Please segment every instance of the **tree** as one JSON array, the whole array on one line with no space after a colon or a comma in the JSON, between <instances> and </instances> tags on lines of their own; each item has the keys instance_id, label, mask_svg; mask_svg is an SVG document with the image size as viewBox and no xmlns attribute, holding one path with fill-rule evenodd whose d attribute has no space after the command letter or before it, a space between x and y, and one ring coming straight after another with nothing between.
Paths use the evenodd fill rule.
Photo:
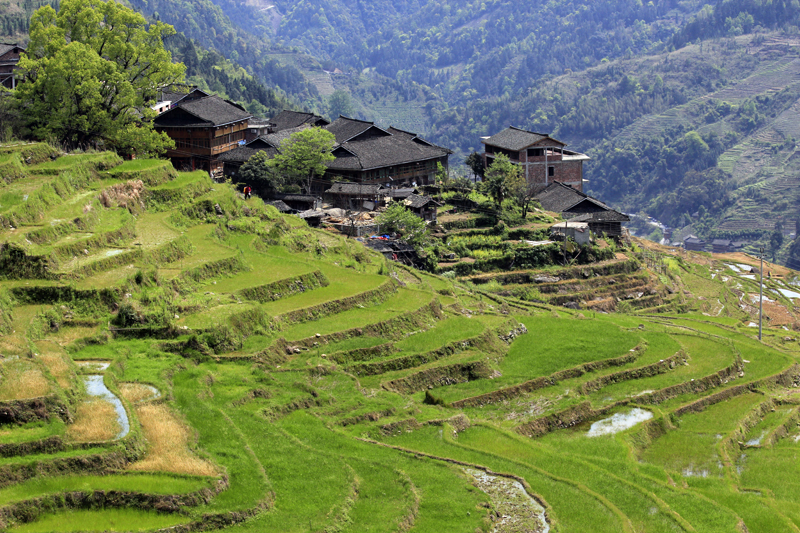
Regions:
<instances>
[{"instance_id":1,"label":"tree","mask_svg":"<svg viewBox=\"0 0 800 533\"><path fill-rule=\"evenodd\" d=\"M333 161L335 157L331 153L335 143L335 136L328 131L318 127L314 127L301 130L292 134L281 142L278 153L267 162L268 166L278 172L288 181L292 183L298 183L305 187L307 195L311 193L314 178L324 174L327 169L326 163Z\"/></svg>"},{"instance_id":2,"label":"tree","mask_svg":"<svg viewBox=\"0 0 800 533\"><path fill-rule=\"evenodd\" d=\"M342 116L352 117L354 110L349 93L340 89L336 89L328 98L328 106L330 118L335 119L341 115Z\"/></svg>"},{"instance_id":3,"label":"tree","mask_svg":"<svg viewBox=\"0 0 800 533\"><path fill-rule=\"evenodd\" d=\"M464 162L466 166L470 168L472 172L474 177L479 177L483 180L485 170L483 158L480 154L476 152L472 152L467 157Z\"/></svg>"},{"instance_id":4,"label":"tree","mask_svg":"<svg viewBox=\"0 0 800 533\"><path fill-rule=\"evenodd\" d=\"M256 188L262 188L272 190L278 189L283 183L282 175L275 173L268 165L269 155L266 151L262 150L250 157L241 167L239 171L239 177L241 181Z\"/></svg>"},{"instance_id":5,"label":"tree","mask_svg":"<svg viewBox=\"0 0 800 533\"><path fill-rule=\"evenodd\" d=\"M486 192L493 200L498 210L502 209L502 203L510 191L510 186L517 184L520 176L520 169L518 165L513 164L505 154L497 154L485 173L484 182L484 188Z\"/></svg>"},{"instance_id":6,"label":"tree","mask_svg":"<svg viewBox=\"0 0 800 533\"><path fill-rule=\"evenodd\" d=\"M381 214L376 218L376 222L380 225L382 232L389 233L397 232L410 244L417 247L422 246L426 241L428 234L427 225L425 221L407 209L402 204L395 202L390 203L385 212Z\"/></svg>"},{"instance_id":7,"label":"tree","mask_svg":"<svg viewBox=\"0 0 800 533\"><path fill-rule=\"evenodd\" d=\"M512 173L506 176L506 186L509 195L521 209L523 220L526 219L530 207L534 200L535 190L533 186L528 181L521 171L520 167L512 164L513 168Z\"/></svg>"},{"instance_id":8,"label":"tree","mask_svg":"<svg viewBox=\"0 0 800 533\"><path fill-rule=\"evenodd\" d=\"M163 38L176 32L171 26L159 22L148 25L142 15L112 0L62 0L58 13L48 5L41 7L31 17L29 47L18 63L23 80L14 93L14 105L20 114L25 130L38 139L53 139L72 146L85 147L100 141L110 148L129 153L159 153L174 145L166 135L154 132L150 121L156 114L150 108L161 88L183 80L185 67L172 62L171 54L164 49Z\"/></svg>"}]
</instances>

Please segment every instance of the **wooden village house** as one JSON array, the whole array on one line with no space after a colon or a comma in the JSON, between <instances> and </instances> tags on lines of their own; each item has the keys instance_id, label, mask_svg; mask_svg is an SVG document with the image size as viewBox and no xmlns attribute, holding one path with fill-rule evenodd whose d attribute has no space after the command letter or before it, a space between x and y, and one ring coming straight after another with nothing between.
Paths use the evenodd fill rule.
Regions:
<instances>
[{"instance_id":1,"label":"wooden village house","mask_svg":"<svg viewBox=\"0 0 800 533\"><path fill-rule=\"evenodd\" d=\"M175 141L175 148L167 151L166 155L177 169L201 169L215 175L222 175L223 165L220 156L244 143L249 119L253 116L239 105L214 95L210 95L188 100L184 99L154 119L155 131L164 132Z\"/></svg>"},{"instance_id":2,"label":"wooden village house","mask_svg":"<svg viewBox=\"0 0 800 533\"><path fill-rule=\"evenodd\" d=\"M615 210L596 199L560 182L553 182L537 194L536 198L540 203L543 209L561 214L564 219L574 222L585 222L593 233L600 235L605 234L611 237L618 237L622 235L622 223L630 220L628 216Z\"/></svg>"},{"instance_id":3,"label":"wooden village house","mask_svg":"<svg viewBox=\"0 0 800 533\"><path fill-rule=\"evenodd\" d=\"M0 43L0 84L9 89L15 89L17 81L14 71L18 68L17 66L20 59L20 55L26 50L16 44Z\"/></svg>"}]
</instances>

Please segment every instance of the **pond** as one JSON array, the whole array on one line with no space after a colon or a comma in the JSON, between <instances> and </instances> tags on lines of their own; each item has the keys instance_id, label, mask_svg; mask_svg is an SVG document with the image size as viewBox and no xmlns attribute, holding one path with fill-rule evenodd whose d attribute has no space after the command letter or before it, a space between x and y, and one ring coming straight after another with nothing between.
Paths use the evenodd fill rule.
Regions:
<instances>
[{"instance_id":1,"label":"pond","mask_svg":"<svg viewBox=\"0 0 800 533\"><path fill-rule=\"evenodd\" d=\"M608 418L593 423L588 431L587 436L592 437L615 434L628 429L642 422L653 418L653 413L643 409L635 408L625 412L617 413Z\"/></svg>"}]
</instances>

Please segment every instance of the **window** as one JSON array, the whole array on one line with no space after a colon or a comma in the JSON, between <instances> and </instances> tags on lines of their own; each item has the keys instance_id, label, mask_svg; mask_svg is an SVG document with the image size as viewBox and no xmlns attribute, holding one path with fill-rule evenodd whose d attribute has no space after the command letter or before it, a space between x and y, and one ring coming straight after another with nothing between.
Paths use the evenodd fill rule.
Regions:
<instances>
[{"instance_id":1,"label":"window","mask_svg":"<svg viewBox=\"0 0 800 533\"><path fill-rule=\"evenodd\" d=\"M530 157L543 157L544 155L544 149L538 148L534 148L536 149L529 149L527 150L529 158Z\"/></svg>"},{"instance_id":2,"label":"window","mask_svg":"<svg viewBox=\"0 0 800 533\"><path fill-rule=\"evenodd\" d=\"M548 169L548 175L549 177L553 177L555 173L555 167L553 166L549 166Z\"/></svg>"}]
</instances>

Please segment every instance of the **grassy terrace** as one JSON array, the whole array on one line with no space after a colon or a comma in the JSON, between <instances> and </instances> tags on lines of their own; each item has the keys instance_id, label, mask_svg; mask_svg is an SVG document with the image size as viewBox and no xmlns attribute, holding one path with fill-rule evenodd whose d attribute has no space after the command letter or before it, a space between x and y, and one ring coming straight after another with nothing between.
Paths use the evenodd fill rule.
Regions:
<instances>
[{"instance_id":1,"label":"grassy terrace","mask_svg":"<svg viewBox=\"0 0 800 533\"><path fill-rule=\"evenodd\" d=\"M797 383L798 333L775 324L765 329L765 343L756 340L745 302L755 283L706 256L670 257L668 274L637 270L620 275L603 271L627 263L620 258L574 279L567 269L548 269L548 276L565 276L551 295L594 294L624 299L626 290L654 290L653 307L643 315L568 309L501 296L504 291L530 299L541 284L458 281L404 268L335 233L314 229L253 199L246 203L229 185L211 182L204 173L179 173L160 160L125 161L104 153L32 157L30 166L0 145L0 163L15 167L18 177L0 182L0 216L16 216L17 226L0 230L0 243L16 246L0 276L0 531L151 531L180 525L238 532L433 532L492 531L503 502L462 465L494 471L494 483L512 483L513 474L544 503L552 532L800 531L800 487L796 457L800 443ZM100 200L103 193L140 185L143 202L127 207ZM794 314L790 300L774 291L791 288L784 279L769 282L772 304ZM82 503L66 493L123 492L130 496ZM90 372L103 372L104 397L98 401L83 383ZM117 442L119 400L132 430ZM55 271L37 270L41 256L53 257ZM510 341L501 340L521 323L529 330ZM105 362L105 370L80 368L74 362ZM132 231L111 242L102 238L124 227ZM677 306L655 301L669 292ZM297 278L318 280L298 288Z\"/></svg>"}]
</instances>

